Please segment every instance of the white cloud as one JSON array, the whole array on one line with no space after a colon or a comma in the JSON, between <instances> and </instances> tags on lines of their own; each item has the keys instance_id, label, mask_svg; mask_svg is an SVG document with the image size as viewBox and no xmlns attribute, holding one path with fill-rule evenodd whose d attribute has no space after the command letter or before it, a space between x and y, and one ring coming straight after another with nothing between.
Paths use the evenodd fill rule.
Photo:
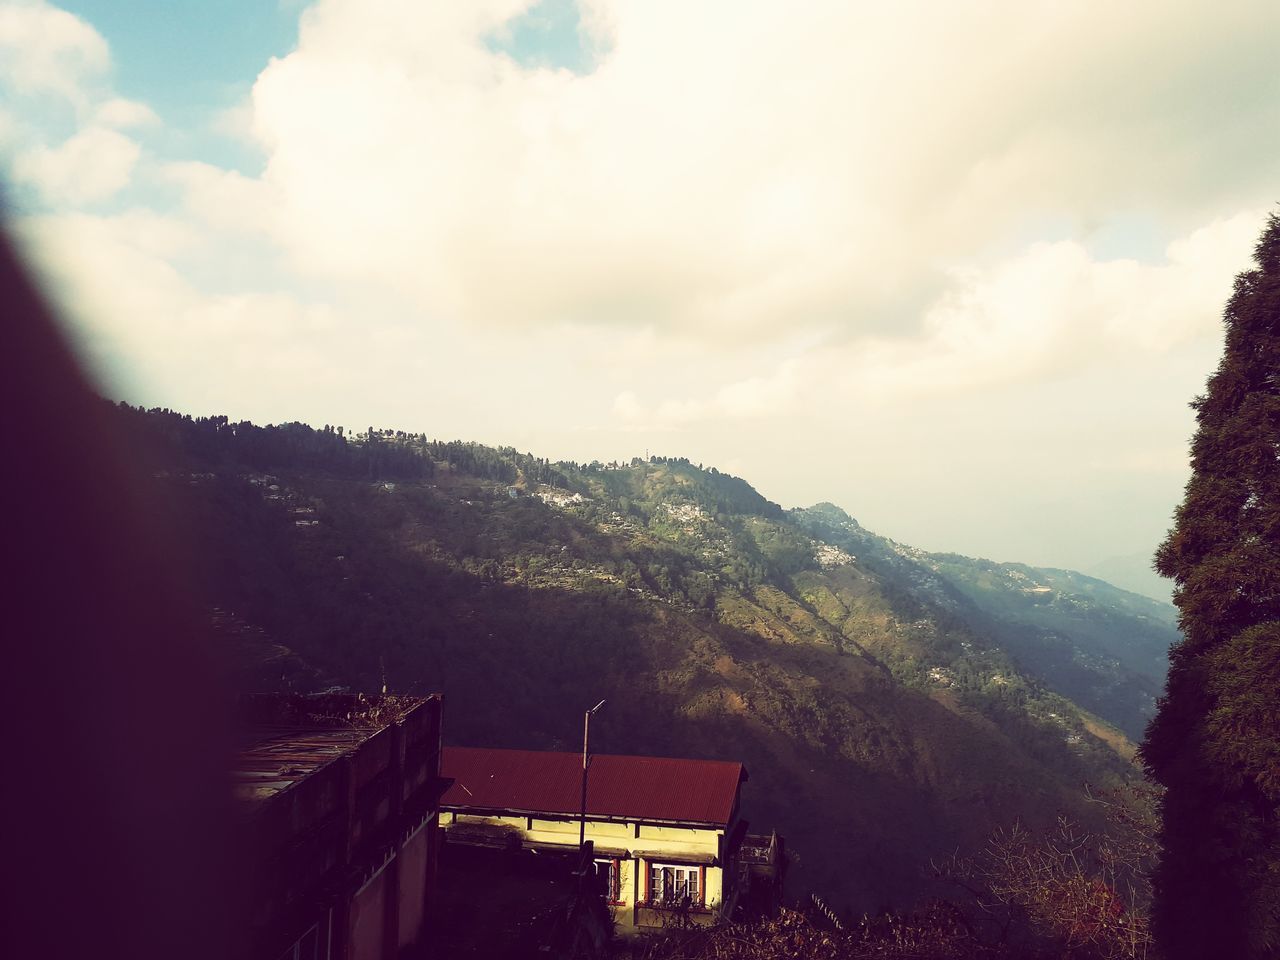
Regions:
<instances>
[{"instance_id":1,"label":"white cloud","mask_svg":"<svg viewBox=\"0 0 1280 960\"><path fill-rule=\"evenodd\" d=\"M148 105L114 95L108 78L111 64L107 42L92 26L79 17L39 0L14 0L0 7L0 90L9 106L0 135L8 175L15 183L33 188L47 209L65 210L110 199L129 183L142 151L137 142L119 130L154 125L159 121Z\"/></svg>"},{"instance_id":2,"label":"white cloud","mask_svg":"<svg viewBox=\"0 0 1280 960\"><path fill-rule=\"evenodd\" d=\"M1273 67L1280 6L1231 0L1207 10L1146 0L1116 7L995 1L976 9L919 0L877 5L585 0L580 11L598 60L591 74L522 67L490 43L530 0L437 4L397 0L321 0L303 11L297 51L265 65L247 102L210 120L215 129L252 140L267 160L262 176L246 176L187 157L140 155L129 134L157 121L147 106L115 97L106 42L86 23L39 2L0 9L0 85L14 93L0 135L15 151L15 177L40 189L54 211L25 225L86 343L131 397L198 412L398 425L582 459L630 456L646 445L735 469L787 503L835 498L902 539L1044 560L1037 518L1053 513L1058 536L1085 552L1094 534L1070 512L1111 495L1096 476L1135 476L1133 500L1107 508L1118 525L1144 501L1167 513L1190 417L1185 406L1213 362L1222 306L1280 179L1280 72ZM82 212L132 181L168 206L105 217ZM79 132L52 140L30 105L42 93L73 105ZM1098 253L1089 238L1136 222L1158 239ZM1032 544L1038 553L946 538L999 529L987 541ZM1145 491L1154 473L1170 494ZM1099 553L1136 550L1118 541Z\"/></svg>"},{"instance_id":3,"label":"white cloud","mask_svg":"<svg viewBox=\"0 0 1280 960\"><path fill-rule=\"evenodd\" d=\"M0 82L19 95L56 94L78 105L84 105L83 83L98 77L106 71L109 63L108 45L100 34L84 20L40 0L10 0L0 8Z\"/></svg>"},{"instance_id":4,"label":"white cloud","mask_svg":"<svg viewBox=\"0 0 1280 960\"><path fill-rule=\"evenodd\" d=\"M18 121L12 112L0 108L0 151L8 151L12 149L12 144L17 138L19 125Z\"/></svg>"},{"instance_id":5,"label":"white cloud","mask_svg":"<svg viewBox=\"0 0 1280 960\"><path fill-rule=\"evenodd\" d=\"M217 134L246 143L255 142L253 105L247 98L215 113L210 124L210 129Z\"/></svg>"},{"instance_id":6,"label":"white cloud","mask_svg":"<svg viewBox=\"0 0 1280 960\"><path fill-rule=\"evenodd\" d=\"M613 413L625 421L638 420L644 416L645 412L638 399L632 391L624 391L615 397L612 408Z\"/></svg>"},{"instance_id":7,"label":"white cloud","mask_svg":"<svg viewBox=\"0 0 1280 960\"><path fill-rule=\"evenodd\" d=\"M94 338L108 338L138 352L140 368L150 359L144 347L173 323L174 315L194 300L194 293L172 262L198 242L194 235L177 222L145 211L109 217L68 213L27 218L16 225L46 279L45 289L52 293L65 313Z\"/></svg>"},{"instance_id":8,"label":"white cloud","mask_svg":"<svg viewBox=\"0 0 1280 960\"><path fill-rule=\"evenodd\" d=\"M277 219L279 202L277 193L269 183L208 164L194 161L166 163L161 170L161 177L167 182L181 187L184 207L202 223L215 230L243 234L260 234L269 236L280 232Z\"/></svg>"},{"instance_id":9,"label":"white cloud","mask_svg":"<svg viewBox=\"0 0 1280 960\"><path fill-rule=\"evenodd\" d=\"M94 122L98 125L105 127L126 129L136 127L144 127L159 124L159 118L151 108L144 103L119 97L113 97L100 104L94 113Z\"/></svg>"},{"instance_id":10,"label":"white cloud","mask_svg":"<svg viewBox=\"0 0 1280 960\"><path fill-rule=\"evenodd\" d=\"M99 202L110 198L128 184L141 150L135 141L115 130L93 126L80 131L56 147L36 146L17 154L12 161L12 175L16 181L35 186L50 204L72 207Z\"/></svg>"},{"instance_id":11,"label":"white cloud","mask_svg":"<svg viewBox=\"0 0 1280 960\"><path fill-rule=\"evenodd\" d=\"M576 323L659 327L707 336L771 336L779 327L839 324L853 330L902 326L925 270L1002 241L1029 215L1065 214L1080 223L1107 217L1120 203L1143 210L1155 205L1183 229L1206 221L1228 197L1236 208L1255 204L1280 171L1280 129L1268 121L1279 88L1266 23L1280 30L1280 9L1271 4L1228 4L1209 18L1147 2L1109 11L1105 30L1090 8L998 2L983 13L920 2L881 7L593 1L588 19L610 33L609 52L590 75L519 67L483 40L527 2L426 6L398 0L326 0L306 12L298 50L266 67L253 91L254 130L270 155L266 178L282 199L281 239L303 269L394 286L432 312L487 325ZM1243 164L1236 136L1250 115L1256 137ZM1233 109L1225 112L1213 93L1235 81Z\"/></svg>"},{"instance_id":12,"label":"white cloud","mask_svg":"<svg viewBox=\"0 0 1280 960\"><path fill-rule=\"evenodd\" d=\"M1168 245L1164 263L1148 264L1129 259L1097 260L1077 241L1041 243L987 269L956 271L952 288L924 314L924 338L906 343L881 342L865 355L863 381L890 393L960 389L1003 381L1074 372L1104 356L1128 356L1141 363L1219 329L1222 308L1235 273L1246 266L1264 214L1254 210L1211 223Z\"/></svg>"},{"instance_id":13,"label":"white cloud","mask_svg":"<svg viewBox=\"0 0 1280 960\"><path fill-rule=\"evenodd\" d=\"M1145 367L1190 342L1211 339L1220 328L1221 311L1235 274L1246 265L1264 215L1258 210L1218 220L1170 243L1163 263L1094 259L1082 244L1072 241L1039 243L997 264L952 271L950 285L924 313L920 337L864 336L838 343L820 342L776 364L772 370L678 398L646 401L632 389L616 398L613 412L628 426L686 426L695 422L791 415L833 403L874 409L924 396L971 393L1038 378L1073 376L1104 359Z\"/></svg>"},{"instance_id":14,"label":"white cloud","mask_svg":"<svg viewBox=\"0 0 1280 960\"><path fill-rule=\"evenodd\" d=\"M296 394L300 388L321 389L351 379L332 356L343 351L358 358L360 350L350 350L353 333L331 306L281 292L210 293L190 283L185 265L208 254L208 234L177 219L140 210L117 215L61 214L27 218L19 224L22 239L62 312L74 321L80 338L115 392L152 399L182 392L195 407L226 409L228 384L241 403Z\"/></svg>"},{"instance_id":15,"label":"white cloud","mask_svg":"<svg viewBox=\"0 0 1280 960\"><path fill-rule=\"evenodd\" d=\"M1124 304L1109 313L1104 321L1108 334L1148 350L1164 352L1199 335L1216 334L1221 328L1222 309L1236 274L1252 265L1252 251L1263 226L1265 210L1257 210L1214 221L1168 244L1165 267L1131 269L1110 284L1110 292L1121 294Z\"/></svg>"}]
</instances>

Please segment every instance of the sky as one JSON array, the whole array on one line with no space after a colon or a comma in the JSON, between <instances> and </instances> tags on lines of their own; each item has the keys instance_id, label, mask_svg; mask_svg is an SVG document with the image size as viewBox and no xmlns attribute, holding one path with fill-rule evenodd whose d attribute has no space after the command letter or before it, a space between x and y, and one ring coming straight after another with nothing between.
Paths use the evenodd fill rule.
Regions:
<instances>
[{"instance_id":1,"label":"sky","mask_svg":"<svg viewBox=\"0 0 1280 960\"><path fill-rule=\"evenodd\" d=\"M928 549L1086 570L1112 556L1148 556L1165 532L1189 474L1190 408L1221 353L1222 307L1280 193L1280 5L1273 2L783 2L628 0L234 0L205 5L156 0L0 0L0 160L8 221L106 395L133 403L257 421L386 427L516 447L556 459L611 461L651 453L686 457L742 476L784 507L831 500L876 532Z\"/></svg>"}]
</instances>

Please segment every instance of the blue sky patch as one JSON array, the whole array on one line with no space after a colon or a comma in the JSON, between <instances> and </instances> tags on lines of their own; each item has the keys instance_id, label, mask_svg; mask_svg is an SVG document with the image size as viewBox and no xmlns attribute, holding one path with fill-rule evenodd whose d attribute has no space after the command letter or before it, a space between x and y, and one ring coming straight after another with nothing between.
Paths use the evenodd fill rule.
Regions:
<instances>
[{"instance_id":1,"label":"blue sky patch","mask_svg":"<svg viewBox=\"0 0 1280 960\"><path fill-rule=\"evenodd\" d=\"M144 102L158 114L165 126L164 132L138 131L140 139L175 159L195 158L247 173L257 173L262 163L254 150L213 129L218 114L242 101L271 57L286 55L296 47L299 5L268 0L219 0L213 3L189 3L170 0L61 0L60 6L88 21L109 43L113 67L113 86L122 96Z\"/></svg>"},{"instance_id":2,"label":"blue sky patch","mask_svg":"<svg viewBox=\"0 0 1280 960\"><path fill-rule=\"evenodd\" d=\"M485 40L489 49L508 55L520 65L529 68L567 69L578 75L590 73L596 65L598 51L593 50L584 40L579 9L575 0L542 0L512 20Z\"/></svg>"}]
</instances>

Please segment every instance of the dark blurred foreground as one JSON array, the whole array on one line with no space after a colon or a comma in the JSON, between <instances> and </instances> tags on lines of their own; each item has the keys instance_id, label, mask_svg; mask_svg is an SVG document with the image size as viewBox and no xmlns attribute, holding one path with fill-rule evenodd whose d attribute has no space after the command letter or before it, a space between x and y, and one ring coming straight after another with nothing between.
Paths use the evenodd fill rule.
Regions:
<instances>
[{"instance_id":1,"label":"dark blurred foreground","mask_svg":"<svg viewBox=\"0 0 1280 960\"><path fill-rule=\"evenodd\" d=\"M227 896L234 865L225 774L229 752L225 699L204 643L204 625L191 602L180 552L141 496L135 477L143 470L114 435L103 405L77 366L49 310L35 291L6 236L0 238L0 299L4 313L4 345L0 352L0 408L7 451L1 489L11 522L4 542L3 704L10 732L3 773L4 892L0 902L0 954L16 958L222 958L232 954L235 908Z\"/></svg>"}]
</instances>

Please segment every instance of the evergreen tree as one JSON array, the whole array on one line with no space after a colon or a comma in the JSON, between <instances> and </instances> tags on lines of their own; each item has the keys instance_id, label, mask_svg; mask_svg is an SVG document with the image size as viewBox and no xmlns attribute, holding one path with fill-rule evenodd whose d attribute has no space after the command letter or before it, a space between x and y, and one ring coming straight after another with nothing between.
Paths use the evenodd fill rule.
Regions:
<instances>
[{"instance_id":1,"label":"evergreen tree","mask_svg":"<svg viewBox=\"0 0 1280 960\"><path fill-rule=\"evenodd\" d=\"M1155 875L1154 930L1167 958L1256 958L1280 956L1280 216L1271 215L1255 252L1256 268L1238 276L1225 315L1225 353L1204 394L1193 402L1199 426L1192 447L1193 473L1172 530L1155 557L1158 572L1175 579L1183 638L1173 650L1167 687L1142 749L1149 774L1166 787L1162 813L1163 856Z\"/></svg>"}]
</instances>

